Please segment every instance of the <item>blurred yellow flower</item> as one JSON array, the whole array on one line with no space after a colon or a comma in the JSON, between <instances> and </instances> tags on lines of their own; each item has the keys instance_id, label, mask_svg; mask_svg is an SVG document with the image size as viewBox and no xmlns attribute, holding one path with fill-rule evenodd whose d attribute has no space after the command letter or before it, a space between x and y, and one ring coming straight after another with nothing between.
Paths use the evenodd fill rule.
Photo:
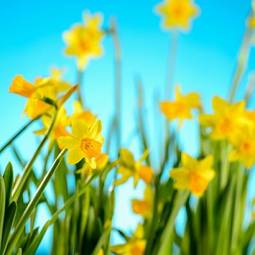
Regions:
<instances>
[{"instance_id":1,"label":"blurred yellow flower","mask_svg":"<svg viewBox=\"0 0 255 255\"><path fill-rule=\"evenodd\" d=\"M73 118L77 119L84 120L89 123L92 123L96 121L96 116L94 114L87 110L84 110L83 106L82 105L79 101L74 101L73 108L73 113L71 117L73 120Z\"/></svg>"},{"instance_id":2,"label":"blurred yellow flower","mask_svg":"<svg viewBox=\"0 0 255 255\"><path fill-rule=\"evenodd\" d=\"M146 242L146 241L143 236L144 234L142 225L139 224L135 232L131 238L126 242L128 243L113 246L111 249L112 252L119 255L143 255L145 250Z\"/></svg>"},{"instance_id":3,"label":"blurred yellow flower","mask_svg":"<svg viewBox=\"0 0 255 255\"><path fill-rule=\"evenodd\" d=\"M243 101L236 103L230 103L219 97L215 96L213 99L213 108L214 114L202 114L200 117L200 121L202 125L208 126L212 128L211 137L214 139L231 139L239 128L244 119L245 111L245 102Z\"/></svg>"},{"instance_id":4,"label":"blurred yellow flower","mask_svg":"<svg viewBox=\"0 0 255 255\"><path fill-rule=\"evenodd\" d=\"M209 183L214 177L215 173L212 168L213 160L213 156L208 156L201 160L197 160L185 153L182 153L182 159L181 157L182 166L178 168L175 168L170 171L170 175L175 181L174 185L176 189L186 189L192 192L196 196L201 196L206 189Z\"/></svg>"},{"instance_id":5,"label":"blurred yellow flower","mask_svg":"<svg viewBox=\"0 0 255 255\"><path fill-rule=\"evenodd\" d=\"M133 212L142 216L145 218L150 218L152 213L152 212L153 194L152 189L149 185L147 185L144 192L144 196L143 199L133 199L132 202L132 206Z\"/></svg>"},{"instance_id":6,"label":"blurred yellow flower","mask_svg":"<svg viewBox=\"0 0 255 255\"><path fill-rule=\"evenodd\" d=\"M252 126L242 126L238 131L234 138L231 141L232 146L233 144L233 148L229 155L229 159L232 161L240 161L246 166L244 167L250 168L254 165L255 161L255 126L251 127Z\"/></svg>"},{"instance_id":7,"label":"blurred yellow flower","mask_svg":"<svg viewBox=\"0 0 255 255\"><path fill-rule=\"evenodd\" d=\"M103 249L100 249L99 253L98 251L98 255L104 255L104 253Z\"/></svg>"},{"instance_id":8,"label":"blurred yellow flower","mask_svg":"<svg viewBox=\"0 0 255 255\"><path fill-rule=\"evenodd\" d=\"M164 101L160 103L160 107L161 111L165 116L168 120L173 120L178 119L180 126L184 120L187 119L191 119L192 117L192 110L200 108L201 106L200 98L198 94L193 92L194 93L189 93L186 95L181 94L180 87L178 87L180 86L176 87L175 96L175 100L173 101Z\"/></svg>"},{"instance_id":9,"label":"blurred yellow flower","mask_svg":"<svg viewBox=\"0 0 255 255\"><path fill-rule=\"evenodd\" d=\"M91 176L94 172L95 174L95 170L100 171L104 169L108 162L109 158L109 156L105 153L100 153L99 155L95 157L95 162L92 168L91 164L84 164L82 168L78 170L78 171L87 176Z\"/></svg>"},{"instance_id":10,"label":"blurred yellow flower","mask_svg":"<svg viewBox=\"0 0 255 255\"><path fill-rule=\"evenodd\" d=\"M90 59L101 56L103 54L103 50L101 45L104 33L100 27L102 22L102 15L98 13L93 16L86 12L84 15L84 24L75 25L70 31L64 33L64 39L67 45L65 52L68 55L77 57L77 64L79 69L82 70L84 69Z\"/></svg>"},{"instance_id":11,"label":"blurred yellow flower","mask_svg":"<svg viewBox=\"0 0 255 255\"><path fill-rule=\"evenodd\" d=\"M195 5L194 4L192 0L164 0L164 2L160 4L156 7L157 12L161 15L163 16L163 27L166 29L175 29L188 30L190 27L191 20L199 14L199 10L197 6Z\"/></svg>"},{"instance_id":12,"label":"blurred yellow flower","mask_svg":"<svg viewBox=\"0 0 255 255\"><path fill-rule=\"evenodd\" d=\"M120 178L116 180L116 185L119 185L125 183L129 178L133 177L134 181L134 185L135 187L138 183L140 179L141 179L148 184L149 183L151 183L153 176L153 172L152 168L146 165L142 164L147 154L146 153L137 161L136 162L133 156L133 155L129 150L125 149L121 149L120 152L120 165L118 169L118 174L122 175L121 176Z\"/></svg>"},{"instance_id":13,"label":"blurred yellow flower","mask_svg":"<svg viewBox=\"0 0 255 255\"><path fill-rule=\"evenodd\" d=\"M58 100L58 95L66 91L71 87L70 84L64 81L60 77L60 75L56 76L56 70L54 70L51 76L46 78L37 78L33 84L25 80L23 76L19 75L15 77L10 87L9 91L27 98L28 99L24 110L28 117L35 118L47 112L52 108L50 105L43 101L43 99L48 98L54 101Z\"/></svg>"},{"instance_id":14,"label":"blurred yellow flower","mask_svg":"<svg viewBox=\"0 0 255 255\"><path fill-rule=\"evenodd\" d=\"M88 123L84 120L72 119L72 133L66 136L60 137L58 139L58 143L61 148L68 150L67 161L70 164L75 164L84 159L89 166L93 169L97 168L96 167L96 160L101 154L101 150L103 142L103 138L101 134L102 124L101 126L101 121L97 120L93 123Z\"/></svg>"},{"instance_id":15,"label":"blurred yellow flower","mask_svg":"<svg viewBox=\"0 0 255 255\"><path fill-rule=\"evenodd\" d=\"M57 115L57 117L49 138L50 142L50 144L55 141L60 137L68 135L67 127L69 126L70 122L70 121L65 108L63 107L61 107ZM44 115L41 119L42 120L43 128L35 132L35 134L40 135L44 135L47 131L52 121L52 114L46 114L48 115Z\"/></svg>"}]
</instances>

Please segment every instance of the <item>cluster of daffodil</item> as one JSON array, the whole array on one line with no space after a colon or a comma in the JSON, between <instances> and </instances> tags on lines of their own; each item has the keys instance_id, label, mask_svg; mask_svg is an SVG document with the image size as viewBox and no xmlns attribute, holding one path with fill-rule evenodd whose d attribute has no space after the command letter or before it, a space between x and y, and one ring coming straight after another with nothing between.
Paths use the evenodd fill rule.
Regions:
<instances>
[{"instance_id":1,"label":"cluster of daffodil","mask_svg":"<svg viewBox=\"0 0 255 255\"><path fill-rule=\"evenodd\" d=\"M86 255L166 255L170 254L195 255L244 255L254 254L254 237L255 233L254 210L254 201L250 201L248 195L250 178L255 161L255 111L248 108L252 89L250 85L244 100L234 101L235 94L242 77L246 70L250 49L254 39L255 23L255 2L253 1L247 24L247 29L238 60L228 101L215 95L212 100L212 111L209 115L204 108L199 94L195 92L183 94L179 85L175 87L175 98L163 100L157 105L160 110L159 117L164 117L164 130L166 134L161 144L163 148L159 166L152 164L154 156L145 120L142 113L143 103L139 103L138 128L141 148L140 157L136 157L129 149L121 147L121 142L120 77L120 46L116 25L114 21L108 29L102 30L103 15L85 12L83 23L74 26L63 35L66 45L65 54L76 59L78 79L77 84L65 81L60 70L54 69L49 77L40 77L29 83L22 75L17 75L10 86L10 92L27 98L24 113L31 120L0 148L0 154L8 148L23 170L15 178L12 164L8 164L4 172L0 177L0 255L29 255L36 254L43 238L51 226L52 229L51 243L48 254L57 255L81 254ZM94 113L89 110L83 99L82 75L91 59L99 57L103 54L102 40L106 36L112 36L115 49L115 86L116 90L115 115L106 143L102 133L102 122ZM199 15L201 9L190 0L166 0L155 7L156 12L163 17L162 27L172 33L190 30L192 19ZM144 189L143 197L129 201L134 214L138 215L140 220L135 229L120 229L114 224L116 204L116 195L123 184L131 181L135 190L141 184ZM179 142L179 132L185 121L196 120L199 127L199 154L194 157L183 151ZM24 160L22 150L14 145L15 140L34 122L38 122L41 127L33 132L41 141L29 161ZM42 202L52 216L43 226L37 227L36 220L41 209ZM52 184L51 197L45 192L48 183ZM73 101L73 110L68 108L66 101ZM116 237L121 237L124 241L116 243ZM171 62L176 53L171 51ZM48 148L42 149L48 140ZM41 164L34 164L42 158ZM113 145L114 137L118 142ZM169 81L167 87L173 82Z\"/></svg>"}]
</instances>

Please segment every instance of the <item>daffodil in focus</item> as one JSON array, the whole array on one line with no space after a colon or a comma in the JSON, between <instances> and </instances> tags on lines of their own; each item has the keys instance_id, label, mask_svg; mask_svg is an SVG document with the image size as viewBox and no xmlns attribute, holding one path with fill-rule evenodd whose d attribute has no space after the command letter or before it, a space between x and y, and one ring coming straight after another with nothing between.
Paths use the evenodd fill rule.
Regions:
<instances>
[{"instance_id":1,"label":"daffodil in focus","mask_svg":"<svg viewBox=\"0 0 255 255\"><path fill-rule=\"evenodd\" d=\"M170 176L174 179L175 183L174 185L176 189L184 190L188 190L192 192L196 196L201 196L207 188L210 181L214 178L215 174L214 170L212 168L213 160L213 156L208 156L201 160L197 160L185 153L182 153L182 157L181 160L182 166L178 168L175 168L170 171Z\"/></svg>"},{"instance_id":2,"label":"daffodil in focus","mask_svg":"<svg viewBox=\"0 0 255 255\"><path fill-rule=\"evenodd\" d=\"M200 119L201 124L207 126L211 128L211 137L214 139L231 139L236 133L239 130L240 126L244 120L245 110L245 102L243 101L235 103L230 103L221 98L217 96L213 98L213 114L201 114Z\"/></svg>"},{"instance_id":3,"label":"daffodil in focus","mask_svg":"<svg viewBox=\"0 0 255 255\"><path fill-rule=\"evenodd\" d=\"M191 20L199 14L199 10L197 6L194 4L192 0L165 0L160 4L156 7L156 11L161 15L163 19L163 23L162 24L164 29L173 29L188 30L190 27Z\"/></svg>"},{"instance_id":4,"label":"daffodil in focus","mask_svg":"<svg viewBox=\"0 0 255 255\"><path fill-rule=\"evenodd\" d=\"M102 18L101 14L90 15L89 13L85 12L84 17L84 23L82 24L75 25L71 30L64 33L64 39L67 45L65 52L67 55L76 57L77 61L78 69L83 70L88 63L90 59L94 58L99 57L103 54L103 50L101 45L103 37L104 37L104 33L101 28Z\"/></svg>"},{"instance_id":5,"label":"daffodil in focus","mask_svg":"<svg viewBox=\"0 0 255 255\"><path fill-rule=\"evenodd\" d=\"M152 189L149 185L147 185L144 192L144 196L143 199L133 199L132 202L132 209L135 214L138 214L144 217L145 218L150 218L152 213L152 212L153 194Z\"/></svg>"},{"instance_id":6,"label":"daffodil in focus","mask_svg":"<svg viewBox=\"0 0 255 255\"><path fill-rule=\"evenodd\" d=\"M147 184L151 183L153 176L153 171L151 167L146 165L142 163L144 160L147 154L145 153L140 159L136 161L133 156L133 155L129 150L125 149L121 149L120 152L120 165L118 169L118 173L120 176L120 178L116 180L116 185L119 185L124 183L130 179L132 176L134 181L134 186L138 185L139 180L143 180Z\"/></svg>"},{"instance_id":7,"label":"daffodil in focus","mask_svg":"<svg viewBox=\"0 0 255 255\"><path fill-rule=\"evenodd\" d=\"M11 93L14 93L27 98L27 101L24 112L26 113L29 118L35 118L49 111L52 107L47 103L43 101L46 97L54 101L58 100L59 96L70 89L69 83L63 81L60 76L53 72L52 76L44 78L39 78L35 79L34 83L31 83L25 80L23 76L19 75L15 77L9 89Z\"/></svg>"},{"instance_id":8,"label":"daffodil in focus","mask_svg":"<svg viewBox=\"0 0 255 255\"><path fill-rule=\"evenodd\" d=\"M72 124L72 131L70 135L64 136L58 138L58 143L61 149L68 149L67 160L68 164L75 164L79 162L84 158L86 162L92 169L96 169L96 162L97 158L102 154L101 150L103 142L103 138L101 134L102 124L101 126L101 121L97 120L93 123L89 123L83 120L73 119Z\"/></svg>"},{"instance_id":9,"label":"daffodil in focus","mask_svg":"<svg viewBox=\"0 0 255 255\"><path fill-rule=\"evenodd\" d=\"M145 250L146 242L146 241L143 236L144 236L144 233L142 225L139 224L135 232L132 237L131 236L127 242L128 243L113 246L111 249L111 250L114 254L123 255L143 255Z\"/></svg>"},{"instance_id":10,"label":"daffodil in focus","mask_svg":"<svg viewBox=\"0 0 255 255\"><path fill-rule=\"evenodd\" d=\"M160 103L160 107L161 111L165 116L168 120L178 120L180 125L181 125L183 121L187 119L191 119L193 117L192 112L194 109L198 109L201 107L200 96L196 93L192 92L185 95L182 94L180 90L180 86L176 87L175 96L175 100L171 101L164 101Z\"/></svg>"}]
</instances>

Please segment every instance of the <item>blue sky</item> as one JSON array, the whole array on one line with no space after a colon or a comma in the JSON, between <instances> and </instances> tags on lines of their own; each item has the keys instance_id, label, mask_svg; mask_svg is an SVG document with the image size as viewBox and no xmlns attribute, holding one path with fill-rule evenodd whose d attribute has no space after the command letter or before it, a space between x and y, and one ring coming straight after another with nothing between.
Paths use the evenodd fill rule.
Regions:
<instances>
[{"instance_id":1,"label":"blue sky","mask_svg":"<svg viewBox=\"0 0 255 255\"><path fill-rule=\"evenodd\" d=\"M134 78L138 73L142 78L146 93L147 111L155 112L154 105L152 98L157 90L161 98L165 83L167 58L170 39L170 33L160 30L160 18L152 11L158 0L77 0L73 1L63 0L22 0L11 0L9 1L0 1L0 55L1 59L0 70L1 83L0 88L0 114L1 118L0 133L0 143L10 136L10 132L15 130L25 122L26 118L21 114L24 103L23 99L8 93L8 88L15 74L23 74L27 79L32 81L36 76L47 75L53 66L67 69L66 78L75 83L75 64L73 59L66 58L63 53L64 45L61 34L75 23L81 21L83 11L87 9L92 12L101 11L105 16L104 27L108 27L110 17L116 17L119 27L123 58L123 101L124 111L123 121L125 121L123 144L128 146L130 134L135 125L134 120L135 100ZM176 70L174 78L174 83L182 85L184 91L196 90L201 92L201 96L206 106L210 106L210 98L215 94L225 96L229 87L237 55L244 31L245 22L250 6L250 0L213 0L197 0L196 4L200 5L201 15L193 22L192 31L179 35ZM85 76L85 96L90 108L102 118L106 127L112 114L113 106L113 52L110 38L106 38L104 42L105 54L101 59L93 61L89 66ZM127 228L134 223L130 215L130 208L126 200L135 194L128 184L120 190L119 198L120 208L117 212L124 216L116 219L116 224ZM194 126L188 123L182 132L184 148L194 153L196 136ZM18 142L23 149L25 157L29 157L33 149L34 141L32 135L26 135ZM249 72L255 68L253 51L243 83L245 85L247 81ZM10 158L8 152L0 160L1 168ZM184 131L190 129L194 131L194 135ZM151 118L149 123L154 124Z\"/></svg>"}]
</instances>

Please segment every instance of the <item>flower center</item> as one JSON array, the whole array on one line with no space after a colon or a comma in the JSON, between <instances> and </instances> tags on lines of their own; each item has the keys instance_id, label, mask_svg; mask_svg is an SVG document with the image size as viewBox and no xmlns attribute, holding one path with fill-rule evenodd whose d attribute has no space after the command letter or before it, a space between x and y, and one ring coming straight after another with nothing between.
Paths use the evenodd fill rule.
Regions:
<instances>
[{"instance_id":1,"label":"flower center","mask_svg":"<svg viewBox=\"0 0 255 255\"><path fill-rule=\"evenodd\" d=\"M144 253L144 249L143 245L142 245L138 243L134 243L131 248L131 254L134 255L142 255Z\"/></svg>"},{"instance_id":2,"label":"flower center","mask_svg":"<svg viewBox=\"0 0 255 255\"><path fill-rule=\"evenodd\" d=\"M101 152L101 148L102 144L94 140L89 138L84 138L86 139L82 139L80 145L81 150L83 151L86 157L90 158L94 158L100 154Z\"/></svg>"},{"instance_id":3,"label":"flower center","mask_svg":"<svg viewBox=\"0 0 255 255\"><path fill-rule=\"evenodd\" d=\"M252 149L252 146L250 142L246 141L241 145L241 150L246 153L250 153Z\"/></svg>"}]
</instances>

